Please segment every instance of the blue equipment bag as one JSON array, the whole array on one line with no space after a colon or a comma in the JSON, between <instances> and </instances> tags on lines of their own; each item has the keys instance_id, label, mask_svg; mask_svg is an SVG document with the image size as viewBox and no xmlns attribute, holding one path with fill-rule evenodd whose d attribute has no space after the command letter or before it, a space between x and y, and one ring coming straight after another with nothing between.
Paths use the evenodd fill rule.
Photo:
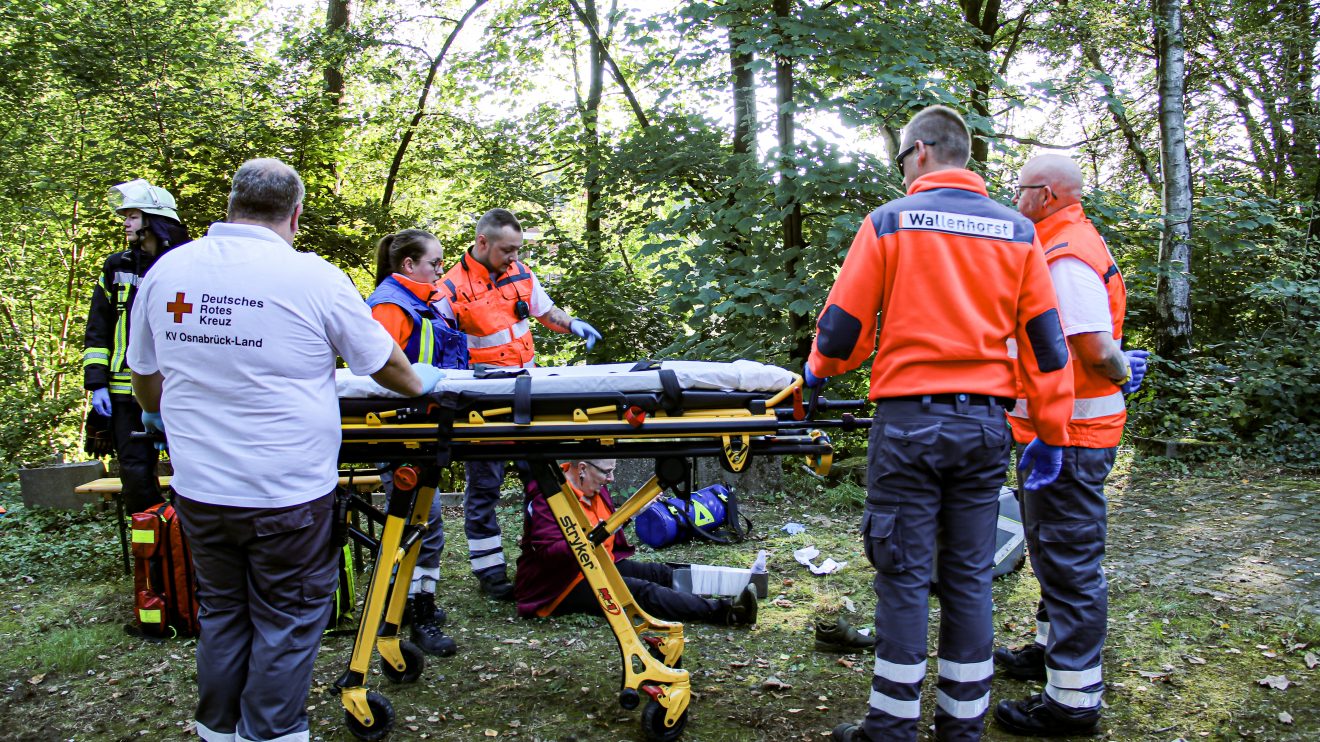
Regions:
<instances>
[{"instance_id":1,"label":"blue equipment bag","mask_svg":"<svg viewBox=\"0 0 1320 742\"><path fill-rule=\"evenodd\" d=\"M727 543L745 538L751 527L748 520L746 529L734 529L729 516L736 513L736 506L731 504L732 494L724 485L714 484L692 493L690 498L658 498L641 511L634 520L636 534L641 541L656 549L697 538L718 543ZM729 539L718 536L716 532L727 525L734 532Z\"/></svg>"}]
</instances>

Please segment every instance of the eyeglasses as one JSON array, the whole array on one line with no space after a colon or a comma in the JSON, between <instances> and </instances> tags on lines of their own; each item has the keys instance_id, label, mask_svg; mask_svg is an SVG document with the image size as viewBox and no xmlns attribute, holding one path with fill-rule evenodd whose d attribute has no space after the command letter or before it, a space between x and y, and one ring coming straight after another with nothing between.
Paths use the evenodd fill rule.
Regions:
<instances>
[{"instance_id":1,"label":"eyeglasses","mask_svg":"<svg viewBox=\"0 0 1320 742\"><path fill-rule=\"evenodd\" d=\"M613 478L617 467L612 467L608 469L600 467L590 460L583 462L587 464L607 478Z\"/></svg>"},{"instance_id":2,"label":"eyeglasses","mask_svg":"<svg viewBox=\"0 0 1320 742\"><path fill-rule=\"evenodd\" d=\"M437 258L430 261L424 261L428 264L436 271L438 272L441 266L442 262L442 258Z\"/></svg>"},{"instance_id":3,"label":"eyeglasses","mask_svg":"<svg viewBox=\"0 0 1320 742\"><path fill-rule=\"evenodd\" d=\"M1033 189L1047 189L1050 197L1055 197L1049 185L1045 184L1025 185L1020 184L1015 186L1015 193L1014 200L1020 199L1025 191Z\"/></svg>"},{"instance_id":4,"label":"eyeglasses","mask_svg":"<svg viewBox=\"0 0 1320 742\"><path fill-rule=\"evenodd\" d=\"M905 170L904 161L916 148L918 142L927 146L933 146L937 144L937 141L923 140L918 140L912 144L899 152L895 158L895 164L899 171L901 177L905 177Z\"/></svg>"}]
</instances>

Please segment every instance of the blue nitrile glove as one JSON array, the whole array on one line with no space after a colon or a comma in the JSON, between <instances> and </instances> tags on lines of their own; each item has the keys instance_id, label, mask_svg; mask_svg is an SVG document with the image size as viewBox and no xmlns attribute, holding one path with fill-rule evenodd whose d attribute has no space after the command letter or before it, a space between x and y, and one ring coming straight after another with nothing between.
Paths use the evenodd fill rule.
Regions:
<instances>
[{"instance_id":1,"label":"blue nitrile glove","mask_svg":"<svg viewBox=\"0 0 1320 742\"><path fill-rule=\"evenodd\" d=\"M412 369L421 380L422 392L424 394L432 392L435 388L445 377L444 372L439 368L431 364L419 363L412 363Z\"/></svg>"},{"instance_id":2,"label":"blue nitrile glove","mask_svg":"<svg viewBox=\"0 0 1320 742\"><path fill-rule=\"evenodd\" d=\"M596 342L602 339L601 335L594 327L582 320L578 319L572 319L569 328L571 333L585 340L587 350L589 351L593 349Z\"/></svg>"},{"instance_id":3,"label":"blue nitrile glove","mask_svg":"<svg viewBox=\"0 0 1320 742\"><path fill-rule=\"evenodd\" d=\"M809 363L804 365L803 373L804 385L808 388L814 389L822 387L827 382L829 377L822 378L817 376L809 369Z\"/></svg>"},{"instance_id":4,"label":"blue nitrile glove","mask_svg":"<svg viewBox=\"0 0 1320 742\"><path fill-rule=\"evenodd\" d=\"M92 391L92 407L95 412L106 417L110 417L112 413L112 407L110 394L107 387L103 387Z\"/></svg>"},{"instance_id":5,"label":"blue nitrile glove","mask_svg":"<svg viewBox=\"0 0 1320 742\"><path fill-rule=\"evenodd\" d=\"M1018 469L1020 481L1024 472L1029 468L1031 472L1023 486L1027 491L1034 491L1051 484L1057 479L1061 471L1063 447L1046 444L1038 438L1033 440L1027 445L1020 458Z\"/></svg>"},{"instance_id":6,"label":"blue nitrile glove","mask_svg":"<svg viewBox=\"0 0 1320 742\"><path fill-rule=\"evenodd\" d=\"M1151 355L1149 351L1137 349L1125 351L1130 367L1130 379L1119 387L1123 394L1132 394L1138 391L1146 374L1148 366L1147 358Z\"/></svg>"},{"instance_id":7,"label":"blue nitrile glove","mask_svg":"<svg viewBox=\"0 0 1320 742\"><path fill-rule=\"evenodd\" d=\"M145 433L165 434L164 424L160 413L143 411L141 419ZM154 443L155 448L159 451L165 450L165 442L158 441Z\"/></svg>"}]
</instances>

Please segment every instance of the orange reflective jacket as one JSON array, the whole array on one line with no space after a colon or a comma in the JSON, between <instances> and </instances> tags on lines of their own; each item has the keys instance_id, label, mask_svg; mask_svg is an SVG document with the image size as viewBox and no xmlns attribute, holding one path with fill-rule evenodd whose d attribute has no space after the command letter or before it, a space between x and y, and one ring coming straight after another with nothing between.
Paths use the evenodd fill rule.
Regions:
<instances>
[{"instance_id":1,"label":"orange reflective jacket","mask_svg":"<svg viewBox=\"0 0 1320 742\"><path fill-rule=\"evenodd\" d=\"M1066 426L1073 404L1073 384L1053 286L1031 221L988 198L983 179L969 170L941 170L916 179L907 196L877 208L862 225L841 268L817 324L817 334L808 363L816 376L832 376L858 367L877 349L872 369L870 395L872 399L946 393L970 393L1013 399L1021 375L1036 427L1046 444L1068 445Z\"/></svg>"},{"instance_id":2,"label":"orange reflective jacket","mask_svg":"<svg viewBox=\"0 0 1320 742\"><path fill-rule=\"evenodd\" d=\"M529 303L532 295L532 274L521 262L515 261L505 273L494 277L487 268L475 260L469 251L438 281L441 291L448 294L454 310L459 330L467 334L471 363L498 366L532 366L534 357L534 347L528 318L519 319L516 313L517 302Z\"/></svg>"},{"instance_id":3,"label":"orange reflective jacket","mask_svg":"<svg viewBox=\"0 0 1320 742\"><path fill-rule=\"evenodd\" d=\"M1045 218L1036 225L1039 237L1045 248L1045 259L1050 262L1066 256L1082 260L1096 273L1105 285L1115 341L1121 341L1126 304L1126 289L1120 273L1102 238L1084 213L1080 204L1073 204ZM1102 374L1079 363L1073 363L1073 372L1076 397L1068 427L1071 446L1089 448L1109 448L1119 445L1126 418L1124 398L1118 385ZM1009 413L1015 439L1021 443L1029 442L1036 435L1028 412L1030 405L1019 392L1017 406Z\"/></svg>"}]
</instances>

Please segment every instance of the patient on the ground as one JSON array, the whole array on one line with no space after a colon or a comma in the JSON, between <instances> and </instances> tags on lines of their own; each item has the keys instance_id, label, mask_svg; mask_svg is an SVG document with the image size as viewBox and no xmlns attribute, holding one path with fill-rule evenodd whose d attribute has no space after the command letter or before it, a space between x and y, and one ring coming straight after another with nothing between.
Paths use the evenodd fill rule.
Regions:
<instances>
[{"instance_id":1,"label":"patient on the ground","mask_svg":"<svg viewBox=\"0 0 1320 742\"><path fill-rule=\"evenodd\" d=\"M515 582L515 596L519 616L542 617L574 613L603 614L594 592L585 579L543 493L535 482L529 482L524 517L524 529ZM673 589L673 569L665 564L632 560L634 551L621 529L603 543L639 607L653 617L665 620L694 621L733 626L755 624L757 612L756 590L750 585L735 599L709 599ZM616 464L612 459L573 461L562 465L567 480L592 525L608 519L616 509L606 485L612 482Z\"/></svg>"}]
</instances>

